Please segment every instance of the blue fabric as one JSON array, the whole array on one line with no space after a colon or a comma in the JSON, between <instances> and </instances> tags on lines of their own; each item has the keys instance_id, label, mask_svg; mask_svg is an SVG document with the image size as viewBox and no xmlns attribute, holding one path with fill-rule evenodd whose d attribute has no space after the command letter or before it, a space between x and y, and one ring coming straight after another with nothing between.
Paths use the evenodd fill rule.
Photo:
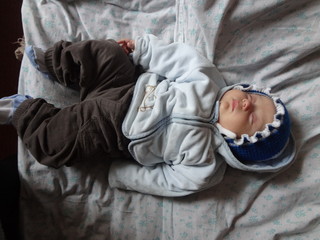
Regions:
<instances>
[{"instance_id":1,"label":"blue fabric","mask_svg":"<svg viewBox=\"0 0 320 240\"><path fill-rule=\"evenodd\" d=\"M14 110L15 111L21 104L23 102L28 99L32 99L32 97L28 95L27 95L16 94L11 96L0 98L3 99L11 99L12 101L13 106L12 104L12 106Z\"/></svg>"},{"instance_id":2,"label":"blue fabric","mask_svg":"<svg viewBox=\"0 0 320 240\"><path fill-rule=\"evenodd\" d=\"M55 77L53 76L49 73L40 69L38 62L37 64L37 59L36 52L33 46L30 45L25 48L25 53L27 56L30 62L33 66L36 69L46 78L53 81L55 80Z\"/></svg>"},{"instance_id":3,"label":"blue fabric","mask_svg":"<svg viewBox=\"0 0 320 240\"><path fill-rule=\"evenodd\" d=\"M11 96L1 98L0 101L0 124L11 124L12 118L14 114L17 109L21 104L23 102L28 99L32 99L33 98L27 95L16 94Z\"/></svg>"},{"instance_id":4,"label":"blue fabric","mask_svg":"<svg viewBox=\"0 0 320 240\"><path fill-rule=\"evenodd\" d=\"M135 65L140 65L146 72L140 75L135 87L131 104L123 123L123 131L125 136L130 139L129 150L136 161L131 164L118 165L114 161L109 172L109 182L110 186L138 191L145 193L163 196L183 196L202 190L217 184L221 179L227 166L221 157L214 154L224 140L213 126L213 121L217 119L214 104L220 89L226 86L223 78L215 66L207 59L202 56L191 46L180 43L168 44L151 34L135 38L135 49L132 56Z\"/></svg>"},{"instance_id":5,"label":"blue fabric","mask_svg":"<svg viewBox=\"0 0 320 240\"><path fill-rule=\"evenodd\" d=\"M34 67L38 70L39 70L39 65L37 63L35 59L36 59L35 53L33 47L34 46L27 46L25 49L25 53L27 56L30 62L33 66Z\"/></svg>"}]
</instances>

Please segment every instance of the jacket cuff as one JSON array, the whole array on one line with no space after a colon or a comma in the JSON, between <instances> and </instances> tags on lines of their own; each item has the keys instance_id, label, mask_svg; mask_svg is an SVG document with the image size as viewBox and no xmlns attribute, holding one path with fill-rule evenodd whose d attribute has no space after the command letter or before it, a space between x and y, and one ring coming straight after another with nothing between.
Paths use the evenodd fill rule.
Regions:
<instances>
[{"instance_id":1,"label":"jacket cuff","mask_svg":"<svg viewBox=\"0 0 320 240\"><path fill-rule=\"evenodd\" d=\"M45 64L46 66L48 71L51 76L55 76L55 73L53 65L53 60L52 62L54 51L53 53L53 48L50 48L46 50L45 55L45 60L44 58Z\"/></svg>"},{"instance_id":2,"label":"jacket cuff","mask_svg":"<svg viewBox=\"0 0 320 240\"><path fill-rule=\"evenodd\" d=\"M17 130L18 123L21 116L29 109L32 104L38 100L39 99L28 99L24 101L20 104L20 105L16 110L13 115L12 120L12 124Z\"/></svg>"}]
</instances>

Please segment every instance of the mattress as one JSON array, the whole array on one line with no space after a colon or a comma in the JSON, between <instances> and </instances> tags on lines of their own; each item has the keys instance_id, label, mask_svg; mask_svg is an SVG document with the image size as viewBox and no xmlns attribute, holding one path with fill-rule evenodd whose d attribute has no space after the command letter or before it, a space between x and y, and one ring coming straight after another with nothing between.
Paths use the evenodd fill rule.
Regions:
<instances>
[{"instance_id":1,"label":"mattress","mask_svg":"<svg viewBox=\"0 0 320 240\"><path fill-rule=\"evenodd\" d=\"M18 161L21 184L21 233L24 239L155 239L191 239L195 240L206 239L319 239L320 233L320 123L320 33L320 0L255 0L165 0L161 1L153 0L110 0L24 0L22 7L22 21L26 43L45 49L60 40L77 41L91 39L110 39L133 38L150 32L167 42L183 42L193 46L216 65L228 84L243 82L271 87L273 93L278 94L286 104L292 119L292 131L297 143L298 155L292 166L277 174L245 172L228 167L224 179L217 186L202 192L179 198L167 198L110 188L107 179L110 160L95 160L79 163L73 166L54 169L38 164L19 139ZM65 88L46 79L32 67L27 58L23 58L20 72L19 93L43 98L60 108L80 101L78 92Z\"/></svg>"}]
</instances>

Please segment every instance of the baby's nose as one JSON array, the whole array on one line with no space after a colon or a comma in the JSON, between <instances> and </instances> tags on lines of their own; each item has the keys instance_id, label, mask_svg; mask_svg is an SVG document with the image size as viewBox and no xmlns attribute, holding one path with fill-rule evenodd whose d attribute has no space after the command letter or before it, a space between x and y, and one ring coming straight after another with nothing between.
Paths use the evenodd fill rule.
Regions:
<instances>
[{"instance_id":1,"label":"baby's nose","mask_svg":"<svg viewBox=\"0 0 320 240\"><path fill-rule=\"evenodd\" d=\"M248 99L243 99L242 102L242 110L247 111L251 109L252 107L252 102Z\"/></svg>"}]
</instances>

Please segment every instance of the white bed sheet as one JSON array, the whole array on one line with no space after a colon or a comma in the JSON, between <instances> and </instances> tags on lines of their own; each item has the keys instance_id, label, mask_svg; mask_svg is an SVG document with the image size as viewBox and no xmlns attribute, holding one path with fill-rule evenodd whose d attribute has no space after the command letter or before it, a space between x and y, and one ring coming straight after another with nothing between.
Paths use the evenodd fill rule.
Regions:
<instances>
[{"instance_id":1,"label":"white bed sheet","mask_svg":"<svg viewBox=\"0 0 320 240\"><path fill-rule=\"evenodd\" d=\"M62 0L23 0L22 17L26 43L46 48L60 39L73 41L96 39L132 37L146 33L152 33L169 42L178 41L192 45L215 63L229 84L245 82L272 87L274 92L280 95L288 107L293 123L293 131L299 151L297 159L289 169L277 175L249 173L229 168L223 181L215 187L204 192L181 198L164 198L108 188L107 177L108 161L100 162L94 160L57 170L48 168L37 163L19 141L19 170L21 178L21 229L25 239L175 239L319 239L320 233L319 221L320 211L320 120L320 33L320 1L280 0L239 0L175 0L154 1L140 0L127 1L87 0L76 0L70 3ZM42 78L24 57L22 64L18 92L44 98L51 102L62 107L78 101L78 94Z\"/></svg>"}]
</instances>

